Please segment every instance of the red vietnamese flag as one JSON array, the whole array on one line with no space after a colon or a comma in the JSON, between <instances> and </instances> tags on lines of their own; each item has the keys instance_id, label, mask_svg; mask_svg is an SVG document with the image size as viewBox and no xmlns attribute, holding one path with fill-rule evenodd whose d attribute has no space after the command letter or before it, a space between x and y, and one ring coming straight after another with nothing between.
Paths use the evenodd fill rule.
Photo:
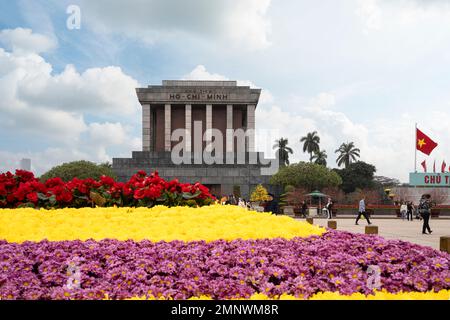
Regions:
<instances>
[{"instance_id":1,"label":"red vietnamese flag","mask_svg":"<svg viewBox=\"0 0 450 320\"><path fill-rule=\"evenodd\" d=\"M416 149L420 151L427 155L430 155L432 151L436 148L438 144L435 142L421 131L418 129L416 129Z\"/></svg>"},{"instance_id":2,"label":"red vietnamese flag","mask_svg":"<svg viewBox=\"0 0 450 320\"><path fill-rule=\"evenodd\" d=\"M441 172L444 173L445 173L446 168L446 164L445 160L444 160L441 167Z\"/></svg>"}]
</instances>

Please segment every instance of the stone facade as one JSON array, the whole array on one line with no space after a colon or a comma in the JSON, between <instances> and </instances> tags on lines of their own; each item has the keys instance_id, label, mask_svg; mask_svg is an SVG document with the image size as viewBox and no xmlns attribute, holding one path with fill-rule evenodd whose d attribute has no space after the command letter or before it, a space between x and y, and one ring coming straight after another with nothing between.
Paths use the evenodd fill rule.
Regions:
<instances>
[{"instance_id":1,"label":"stone facade","mask_svg":"<svg viewBox=\"0 0 450 320\"><path fill-rule=\"evenodd\" d=\"M232 194L235 187L238 186L242 196L248 198L251 191L259 184L263 184L272 192L276 193L276 189L269 185L270 175L261 175L261 165L257 164L214 164L210 165L202 164L189 164L177 165L172 162L170 152L162 152L132 151L132 158L117 158L113 159L113 170L117 174L119 181L126 181L139 170L144 170L148 172L156 170L162 178L171 180L176 178L181 182L190 183L199 182L209 187L216 196ZM262 153L255 156L262 157Z\"/></svg>"},{"instance_id":2,"label":"stone facade","mask_svg":"<svg viewBox=\"0 0 450 320\"><path fill-rule=\"evenodd\" d=\"M143 151L132 151L132 158L113 158L113 169L121 181L125 181L139 170L152 171L157 170L162 177L169 180L176 178L183 182L193 183L197 181L209 187L216 196L231 194L238 187L243 197L248 198L251 191L258 184L263 184L272 192L277 191L269 186L270 175L262 175L261 169L268 166L269 160L265 159L263 154L255 151L254 133L250 130L251 134L245 138L245 150L238 150L233 143L233 131L240 129L255 129L255 112L261 91L247 86L237 86L236 81L190 81L164 80L161 86L150 86L136 89L137 95L142 107L142 133ZM205 146L211 139L210 134L205 134L201 152L193 150L197 124L201 124L201 136L209 129L218 129L223 135L223 164L207 164L203 159L199 162L195 160L200 154L200 159ZM172 159L172 148L179 142L171 140L172 132L177 129L184 129L188 138L184 141L185 159L191 159L181 164L175 164ZM238 164L237 158L244 156L245 161ZM229 162L224 159L234 159L233 164L224 164ZM259 161L249 161L254 158Z\"/></svg>"}]
</instances>

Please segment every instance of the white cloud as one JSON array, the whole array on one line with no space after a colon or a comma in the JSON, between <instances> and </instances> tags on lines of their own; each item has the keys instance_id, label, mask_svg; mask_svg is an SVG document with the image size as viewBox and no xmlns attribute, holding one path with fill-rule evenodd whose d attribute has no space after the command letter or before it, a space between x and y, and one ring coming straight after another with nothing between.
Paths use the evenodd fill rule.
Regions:
<instances>
[{"instance_id":1,"label":"white cloud","mask_svg":"<svg viewBox=\"0 0 450 320\"><path fill-rule=\"evenodd\" d=\"M120 67L91 68L83 72L82 74L78 73L74 66L68 65L62 73L56 75L52 75L47 70L38 74L25 77L21 82L18 92L18 96L23 100L32 103L60 110L73 111L83 111L90 114L101 114L107 112L113 113L119 115L137 113L139 106L136 97L135 88L139 86L137 81L123 73Z\"/></svg>"},{"instance_id":2,"label":"white cloud","mask_svg":"<svg viewBox=\"0 0 450 320\"><path fill-rule=\"evenodd\" d=\"M450 127L444 124L450 123L450 116L447 112L431 111L423 112L423 110L415 111L398 115L381 117L370 121L370 126L357 123L344 113L334 110L333 104L325 104L329 107L324 109L322 100L333 101L333 94L327 93L320 93L315 97L308 99L294 99L292 103L295 107L294 111L283 111L279 106L265 106L257 108L257 127L277 131L276 136L269 139L262 139L258 145L259 150L267 152L267 145L280 137L289 138L289 144L294 150L294 154L290 161L307 161L309 156L302 153L302 146L299 142L300 138L309 132L317 131L321 139L320 147L328 153L328 166L336 167L336 156L334 152L342 142L348 142L353 141L361 151L361 160L375 165L377 169L377 174L397 178L404 182L408 182L409 173L414 169L415 132L414 125L415 121L419 121L419 127L434 140L438 142L438 146L429 157L417 152L417 171L422 172L420 164L424 159L428 163L428 171L432 170L433 161L436 161L436 168L439 172L444 159L450 166L450 160L447 152L450 148L450 142L447 138L450 134ZM431 127L425 124L437 124Z\"/></svg>"},{"instance_id":3,"label":"white cloud","mask_svg":"<svg viewBox=\"0 0 450 320\"><path fill-rule=\"evenodd\" d=\"M128 0L125 11L122 2L106 0L88 1L81 1L81 8L84 20L95 31L103 33L116 33L152 43L170 38L179 39L191 34L209 42L218 43L249 49L259 49L267 47L270 43L268 39L268 34L270 30L270 23L266 15L271 0L242 0L238 1L218 0L213 1L207 0L186 1L182 0L168 0L164 1L148 0Z\"/></svg>"},{"instance_id":4,"label":"white cloud","mask_svg":"<svg viewBox=\"0 0 450 320\"><path fill-rule=\"evenodd\" d=\"M182 77L182 80L217 80L224 81L229 80L228 78L222 75L215 73L211 73L207 71L205 66L203 65L197 65L191 72Z\"/></svg>"},{"instance_id":5,"label":"white cloud","mask_svg":"<svg viewBox=\"0 0 450 320\"><path fill-rule=\"evenodd\" d=\"M30 33L33 39L38 39L36 50L23 50L21 37L9 36L12 52L8 52L0 47L0 133L5 136L18 138L21 142L20 147L16 146L15 150L32 150L37 148L33 144L41 139L43 152L23 151L15 153L4 150L0 152L0 171L14 169L21 157L30 158L38 174L61 162L82 159L91 160L96 162L111 160L108 150L112 148L120 155L129 154L133 147L139 146L134 131L135 124L140 122L139 105L134 89L139 86L138 82L124 73L119 67L92 68L80 73L71 65L66 66L63 72L54 75L52 65L36 52L51 49L40 44L48 43L46 36L35 34ZM121 117L121 122L111 123L107 119ZM8 34L18 35L15 29ZM94 117L95 121L89 121L89 117Z\"/></svg>"},{"instance_id":6,"label":"white cloud","mask_svg":"<svg viewBox=\"0 0 450 320\"><path fill-rule=\"evenodd\" d=\"M197 65L191 72L183 76L181 80L211 80L226 81L230 79L222 75L215 73L211 73L207 71L205 65ZM267 90L262 90L259 103L262 104L273 103L274 99L271 93ZM248 86L252 88L259 88L254 83L248 80L237 80L237 86Z\"/></svg>"},{"instance_id":7,"label":"white cloud","mask_svg":"<svg viewBox=\"0 0 450 320\"><path fill-rule=\"evenodd\" d=\"M2 43L7 47L14 51L20 52L33 53L37 53L46 52L55 49L58 43L55 40L44 35L33 33L31 29L17 28L15 29L5 29L0 32L0 43Z\"/></svg>"},{"instance_id":8,"label":"white cloud","mask_svg":"<svg viewBox=\"0 0 450 320\"><path fill-rule=\"evenodd\" d=\"M357 0L357 8L355 12L365 25L364 33L385 29L390 31L394 28L415 26L425 21L429 22L444 21L448 24L448 18L450 15L450 3L446 0Z\"/></svg>"},{"instance_id":9,"label":"white cloud","mask_svg":"<svg viewBox=\"0 0 450 320\"><path fill-rule=\"evenodd\" d=\"M104 123L93 123L89 124L89 140L92 145L101 145L122 144L127 141L127 134L124 128L121 123L111 123L108 122Z\"/></svg>"},{"instance_id":10,"label":"white cloud","mask_svg":"<svg viewBox=\"0 0 450 320\"><path fill-rule=\"evenodd\" d=\"M358 0L358 6L356 10L356 14L362 19L365 24L365 31L372 30L380 30L382 21L381 9L378 4L378 0Z\"/></svg>"}]
</instances>

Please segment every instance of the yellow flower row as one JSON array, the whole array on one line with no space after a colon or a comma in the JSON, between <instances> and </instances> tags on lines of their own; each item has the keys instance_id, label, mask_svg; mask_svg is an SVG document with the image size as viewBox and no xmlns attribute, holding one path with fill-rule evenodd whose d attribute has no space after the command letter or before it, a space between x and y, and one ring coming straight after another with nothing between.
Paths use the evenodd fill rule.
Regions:
<instances>
[{"instance_id":1,"label":"yellow flower row","mask_svg":"<svg viewBox=\"0 0 450 320\"><path fill-rule=\"evenodd\" d=\"M438 292L431 291L429 292L410 292L390 293L385 290L380 291L375 291L373 294L367 295L360 293L354 293L351 295L343 295L338 292L321 292L316 294L309 298L309 300L450 300L450 290L442 290ZM300 297L296 297L292 295L283 294L283 295L272 298L264 294L255 294L245 300L305 300ZM131 300L152 300L156 299L161 300L165 300L165 298L145 297L137 297L129 299ZM191 297L189 300L213 300L210 296Z\"/></svg>"},{"instance_id":2,"label":"yellow flower row","mask_svg":"<svg viewBox=\"0 0 450 320\"><path fill-rule=\"evenodd\" d=\"M19 209L6 209L0 210L0 239L10 242L39 241L45 239L52 241L100 239L111 238L121 240L135 240L168 241L175 240L192 241L199 240L212 241L220 239L230 240L239 239L257 239L281 237L288 239L295 237L305 237L324 233L325 229L284 216L276 216L269 213L258 213L235 206L212 205L198 208L157 206L153 208L93 208L49 210Z\"/></svg>"}]
</instances>

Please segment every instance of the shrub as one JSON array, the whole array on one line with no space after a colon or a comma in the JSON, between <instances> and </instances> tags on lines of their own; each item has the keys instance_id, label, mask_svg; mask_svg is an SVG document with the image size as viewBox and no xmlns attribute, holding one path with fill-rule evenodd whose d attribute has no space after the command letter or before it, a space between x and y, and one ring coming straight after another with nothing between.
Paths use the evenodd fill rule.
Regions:
<instances>
[{"instance_id":1,"label":"shrub","mask_svg":"<svg viewBox=\"0 0 450 320\"><path fill-rule=\"evenodd\" d=\"M250 199L250 201L255 202L262 201L266 201L270 199L270 197L268 194L267 190L260 184L256 186L256 187L252 193Z\"/></svg>"},{"instance_id":2,"label":"shrub","mask_svg":"<svg viewBox=\"0 0 450 320\"><path fill-rule=\"evenodd\" d=\"M301 163L294 164L280 168L278 172L271 177L271 183L277 185L291 185L297 188L301 187L310 191L315 190L320 190L326 187L334 187L339 186L342 182L341 177L335 172L321 165L311 163L299 162Z\"/></svg>"},{"instance_id":3,"label":"shrub","mask_svg":"<svg viewBox=\"0 0 450 320\"><path fill-rule=\"evenodd\" d=\"M109 163L105 163L98 165L92 162L81 160L62 164L54 167L40 177L40 181L44 182L52 178L60 178L64 181L67 182L75 178L82 179L93 178L91 179L99 180L101 176L109 176L115 178L116 177Z\"/></svg>"}]
</instances>

